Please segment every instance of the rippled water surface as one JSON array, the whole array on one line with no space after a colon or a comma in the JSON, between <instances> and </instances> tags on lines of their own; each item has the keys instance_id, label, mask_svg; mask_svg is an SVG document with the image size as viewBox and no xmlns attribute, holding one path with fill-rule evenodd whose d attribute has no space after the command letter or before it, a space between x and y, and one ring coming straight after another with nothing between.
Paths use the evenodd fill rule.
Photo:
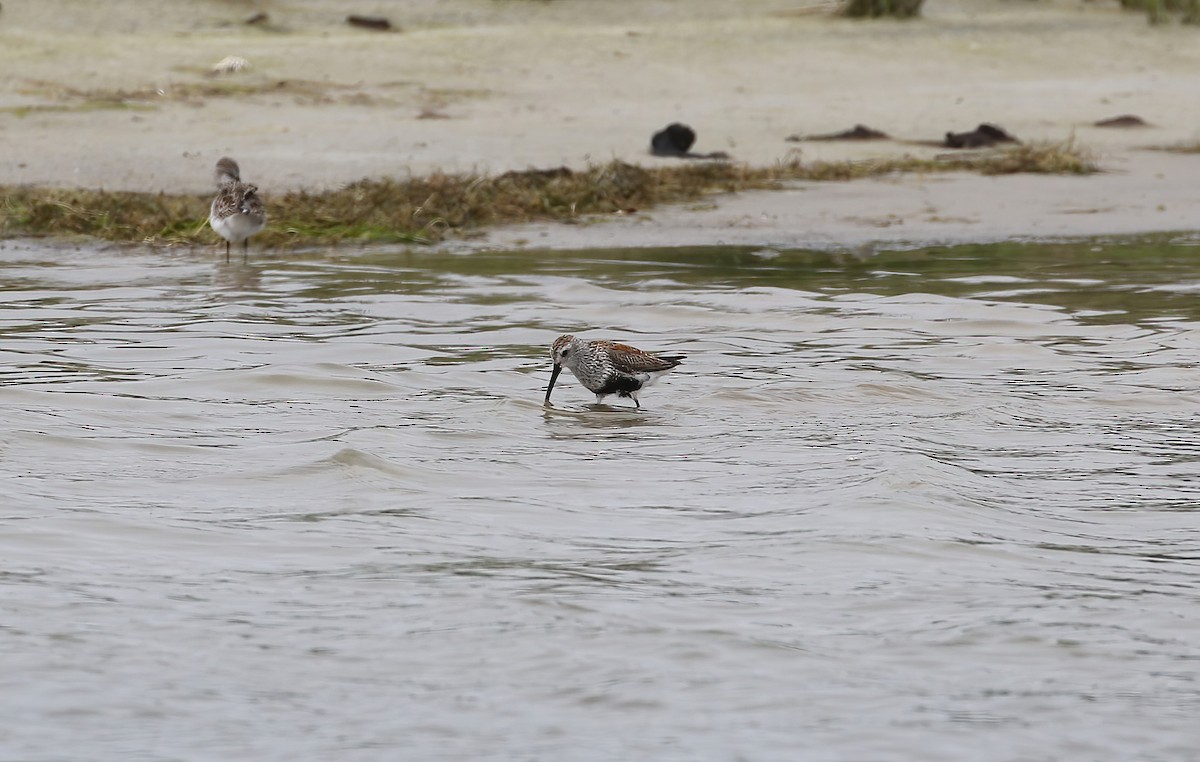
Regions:
<instances>
[{"instance_id":1,"label":"rippled water surface","mask_svg":"<svg viewBox=\"0 0 1200 762\"><path fill-rule=\"evenodd\" d=\"M460 255L398 252L267 255L228 265L205 252L103 250L11 242L0 248L0 490L0 760L1196 760L1200 718L1200 248L1179 243L979 247L853 255L716 249ZM601 406L566 373L549 408L541 406L551 340L565 331L688 356L684 366L642 395L642 411L613 398Z\"/></svg>"}]
</instances>

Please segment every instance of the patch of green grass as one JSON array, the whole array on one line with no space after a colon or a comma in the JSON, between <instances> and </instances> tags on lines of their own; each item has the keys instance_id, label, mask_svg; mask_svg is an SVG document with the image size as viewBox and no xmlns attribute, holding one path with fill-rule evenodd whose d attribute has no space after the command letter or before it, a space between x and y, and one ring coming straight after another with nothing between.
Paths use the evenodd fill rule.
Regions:
<instances>
[{"instance_id":1,"label":"patch of green grass","mask_svg":"<svg viewBox=\"0 0 1200 762\"><path fill-rule=\"evenodd\" d=\"M1181 23L1195 25L1200 23L1200 0L1119 0L1122 8L1145 11L1150 24L1159 24L1168 23L1176 17Z\"/></svg>"},{"instance_id":2,"label":"patch of green grass","mask_svg":"<svg viewBox=\"0 0 1200 762\"><path fill-rule=\"evenodd\" d=\"M386 86L392 88L412 88L416 94L405 98L374 92L366 92L359 86L331 82L294 79L279 80L213 77L208 77L200 81L173 82L159 86L146 86L129 89L94 88L83 89L62 83L44 80L26 80L19 90L20 94L51 100L55 103L4 108L0 111L21 117L40 112L75 112L96 109L151 109L163 104L179 103L195 105L212 99L275 96L307 105L333 104L355 106L396 105L415 101L431 114L459 101L488 97L492 92L482 89L458 88L425 88L414 83L396 82Z\"/></svg>"},{"instance_id":3,"label":"patch of green grass","mask_svg":"<svg viewBox=\"0 0 1200 762\"><path fill-rule=\"evenodd\" d=\"M28 80L20 90L22 94L86 104L112 104L107 107L120 107L125 104L198 103L208 99L248 97L268 95L287 96L301 103L314 104L337 103L345 105L372 105L382 100L365 93L355 86L335 83L288 79L282 80L234 81L221 78L214 78L199 82L175 82L160 86L149 86L132 89L81 89L65 84L42 80Z\"/></svg>"},{"instance_id":4,"label":"patch of green grass","mask_svg":"<svg viewBox=\"0 0 1200 762\"><path fill-rule=\"evenodd\" d=\"M53 113L77 113L101 110L118 110L151 111L156 107L145 104L111 101L86 101L86 102L68 105L64 104L38 104L6 107L0 108L0 113L5 113L22 119L34 114Z\"/></svg>"},{"instance_id":5,"label":"patch of green grass","mask_svg":"<svg viewBox=\"0 0 1200 762\"><path fill-rule=\"evenodd\" d=\"M879 17L910 18L919 16L923 0L843 0L837 11L839 15L854 18L875 18Z\"/></svg>"},{"instance_id":6,"label":"patch of green grass","mask_svg":"<svg viewBox=\"0 0 1200 762\"><path fill-rule=\"evenodd\" d=\"M968 162L967 169L976 169L986 175L996 175L1022 173L1049 174L1091 174L1099 171L1093 153L1070 140L1064 143L1052 142L1031 142L993 152L987 152L978 155L973 166Z\"/></svg>"},{"instance_id":7,"label":"patch of green grass","mask_svg":"<svg viewBox=\"0 0 1200 762\"><path fill-rule=\"evenodd\" d=\"M505 173L497 176L439 173L405 179L363 180L329 192L294 191L275 196L264 194L270 218L267 229L254 240L268 246L296 246L368 241L430 243L489 226L537 221L569 221L585 216L638 210L669 203L691 202L717 193L776 188L789 181L838 181L897 173L967 171L991 174L1026 172L1081 174L1099 171L1088 152L1071 144L1034 143L992 151L955 153L931 159L908 156L870 160L806 163L796 159L761 168L715 161L681 163L666 167L648 168L617 161L575 172L565 169ZM87 235L110 241L191 244L217 241L206 225L210 197L176 194L10 187L0 187L0 236Z\"/></svg>"},{"instance_id":8,"label":"patch of green grass","mask_svg":"<svg viewBox=\"0 0 1200 762\"><path fill-rule=\"evenodd\" d=\"M1160 150L1175 153L1187 154L1200 153L1200 140L1194 140L1196 141L1186 142L1156 147L1155 150Z\"/></svg>"}]
</instances>

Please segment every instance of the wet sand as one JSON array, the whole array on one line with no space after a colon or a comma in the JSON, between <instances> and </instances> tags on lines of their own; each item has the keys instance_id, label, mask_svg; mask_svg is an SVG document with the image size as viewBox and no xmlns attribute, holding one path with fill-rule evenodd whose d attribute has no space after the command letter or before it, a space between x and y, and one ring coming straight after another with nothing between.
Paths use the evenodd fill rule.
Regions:
<instances>
[{"instance_id":1,"label":"wet sand","mask_svg":"<svg viewBox=\"0 0 1200 762\"><path fill-rule=\"evenodd\" d=\"M866 254L874 248L1028 240L1037 241L1169 232L1200 242L1200 208L1200 156L1182 156L1160 152L1113 153L1102 158L1107 171L1091 176L1024 175L989 177L967 174L905 175L876 180L792 183L786 190L721 196L715 203L675 206L632 215L591 218L581 225L541 224L502 228L464 244L470 248L616 248L720 245L820 249L863 249Z\"/></svg>"},{"instance_id":2,"label":"wet sand","mask_svg":"<svg viewBox=\"0 0 1200 762\"><path fill-rule=\"evenodd\" d=\"M145 0L90 5L44 0L34 5L5 4L0 22L0 138L7 147L0 162L5 183L197 192L209 189L212 162L225 153L238 158L248 179L271 191L333 187L361 178L445 171L489 172L623 160L651 166L676 161L648 155L649 136L672 120L697 129L696 152L726 151L739 161L763 165L800 151L805 160L939 152L907 143L993 121L1024 140L1071 140L1096 149L1108 174L1087 178L902 177L891 181L806 184L788 192L750 194L605 224L492 231L487 239L498 245L531 240L540 246L713 242L853 244L863 240L961 240L1195 229L1198 157L1168 155L1144 149L1200 138L1200 49L1193 29L1148 26L1143 17L1107 3L1060 2L1034 5L976 0L931 1L921 21L850 22L829 17L828 7L772 0L742 3L684 0L630 4L616 0L556 0L552 2L461 0L362 4L206 1L167 5ZM859 123L887 131L897 142L786 142L787 135L836 132ZM344 24L348 12L387 15L402 31L380 34ZM1101 129L1091 123L1130 112L1155 125L1144 129ZM244 57L250 68L226 77L207 77L207 69L228 55ZM269 14L266 26L242 23L259 9Z\"/></svg>"}]
</instances>

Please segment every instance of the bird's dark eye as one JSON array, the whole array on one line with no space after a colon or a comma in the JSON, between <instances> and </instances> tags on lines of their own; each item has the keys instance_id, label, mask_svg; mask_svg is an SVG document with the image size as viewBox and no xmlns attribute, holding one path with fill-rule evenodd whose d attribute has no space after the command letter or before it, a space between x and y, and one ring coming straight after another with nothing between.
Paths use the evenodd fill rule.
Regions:
<instances>
[{"instance_id":1,"label":"bird's dark eye","mask_svg":"<svg viewBox=\"0 0 1200 762\"><path fill-rule=\"evenodd\" d=\"M569 355L570 351L569 349L563 349L561 353L561 356L565 358Z\"/></svg>"}]
</instances>

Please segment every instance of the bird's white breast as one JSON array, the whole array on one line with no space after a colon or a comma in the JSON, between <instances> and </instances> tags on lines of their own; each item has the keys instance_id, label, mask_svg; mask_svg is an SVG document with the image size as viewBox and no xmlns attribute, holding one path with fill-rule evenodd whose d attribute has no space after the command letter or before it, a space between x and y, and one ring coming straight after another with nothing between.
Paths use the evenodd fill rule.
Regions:
<instances>
[{"instance_id":1,"label":"bird's white breast","mask_svg":"<svg viewBox=\"0 0 1200 762\"><path fill-rule=\"evenodd\" d=\"M215 215L210 216L210 223L214 231L227 240L233 242L239 242L262 230L265 225L265 219L239 213L235 213L226 217L220 218Z\"/></svg>"}]
</instances>

